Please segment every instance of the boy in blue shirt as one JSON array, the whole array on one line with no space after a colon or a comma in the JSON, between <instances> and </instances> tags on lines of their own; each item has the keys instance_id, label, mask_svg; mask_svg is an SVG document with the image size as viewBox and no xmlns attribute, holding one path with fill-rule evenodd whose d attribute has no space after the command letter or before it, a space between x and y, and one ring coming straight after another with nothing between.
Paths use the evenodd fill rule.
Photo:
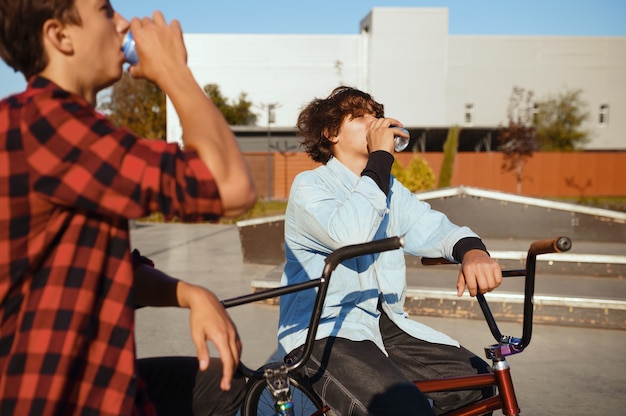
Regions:
<instances>
[{"instance_id":1,"label":"boy in blue shirt","mask_svg":"<svg viewBox=\"0 0 626 416\"><path fill-rule=\"evenodd\" d=\"M339 247L400 235L405 239L404 249L350 259L337 267L330 285L312 356L302 371L317 393L340 415L380 415L439 414L480 398L486 392L468 391L427 395L433 402L432 410L427 398L412 384L412 380L458 376L491 371L487 364L446 335L409 318L403 309L406 287L404 254L431 257L444 257L462 263L456 288L460 297L467 288L471 296L493 290L502 282L501 268L489 255L479 237L468 228L452 224L445 215L432 209L391 176L393 160L394 135L404 135L396 126L402 126L398 120L384 117L383 106L366 93L349 87L338 87L325 99L315 99L299 114L297 127L308 155L324 166L297 175L292 187L285 218L286 263L282 279L282 284L292 284L318 277L327 255ZM279 329L279 343L283 353L291 353L304 343L315 293L303 291L281 297Z\"/></svg>"}]
</instances>

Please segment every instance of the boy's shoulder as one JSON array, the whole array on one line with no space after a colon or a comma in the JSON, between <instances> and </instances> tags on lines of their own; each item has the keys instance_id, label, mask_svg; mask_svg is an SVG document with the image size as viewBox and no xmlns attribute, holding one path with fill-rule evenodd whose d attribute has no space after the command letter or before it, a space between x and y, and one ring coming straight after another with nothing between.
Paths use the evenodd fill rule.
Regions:
<instances>
[{"instance_id":1,"label":"boy's shoulder","mask_svg":"<svg viewBox=\"0 0 626 416\"><path fill-rule=\"evenodd\" d=\"M313 183L322 181L325 176L329 173L327 165L322 165L313 169L302 171L295 176L294 182L296 181L304 183Z\"/></svg>"},{"instance_id":2,"label":"boy's shoulder","mask_svg":"<svg viewBox=\"0 0 626 416\"><path fill-rule=\"evenodd\" d=\"M54 83L46 78L35 76L29 80L25 90L10 95L5 97L0 100L0 105L15 108L22 107L35 103L39 104L48 101L59 101L70 100L75 102L79 105L86 104L74 99L74 94L64 90Z\"/></svg>"}]
</instances>

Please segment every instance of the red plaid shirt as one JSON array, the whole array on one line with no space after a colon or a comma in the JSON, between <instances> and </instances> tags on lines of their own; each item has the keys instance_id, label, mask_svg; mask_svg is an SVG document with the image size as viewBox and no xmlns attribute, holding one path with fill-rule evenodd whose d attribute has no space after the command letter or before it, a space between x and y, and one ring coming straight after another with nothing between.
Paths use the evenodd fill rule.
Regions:
<instances>
[{"instance_id":1,"label":"red plaid shirt","mask_svg":"<svg viewBox=\"0 0 626 416\"><path fill-rule=\"evenodd\" d=\"M129 246L128 218L142 217L156 210L188 221L217 219L222 212L217 188L210 172L194 152L180 150L177 145L141 139L124 129L117 128L95 111L80 97L62 90L44 78L34 76L25 92L5 99L0 106L0 414L38 415L79 414L125 415L154 412L135 373L133 272Z\"/></svg>"}]
</instances>

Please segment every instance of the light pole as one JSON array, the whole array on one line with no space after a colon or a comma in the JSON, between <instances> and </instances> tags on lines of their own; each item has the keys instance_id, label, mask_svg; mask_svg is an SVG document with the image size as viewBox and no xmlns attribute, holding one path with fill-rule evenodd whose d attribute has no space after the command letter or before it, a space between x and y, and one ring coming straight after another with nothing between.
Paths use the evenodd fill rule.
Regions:
<instances>
[{"instance_id":1,"label":"light pole","mask_svg":"<svg viewBox=\"0 0 626 416\"><path fill-rule=\"evenodd\" d=\"M267 192L266 199L271 201L272 197L272 182L271 149L271 124L275 122L275 110L279 107L279 103L271 103L267 104L262 104L262 108L265 108L267 111Z\"/></svg>"}]
</instances>

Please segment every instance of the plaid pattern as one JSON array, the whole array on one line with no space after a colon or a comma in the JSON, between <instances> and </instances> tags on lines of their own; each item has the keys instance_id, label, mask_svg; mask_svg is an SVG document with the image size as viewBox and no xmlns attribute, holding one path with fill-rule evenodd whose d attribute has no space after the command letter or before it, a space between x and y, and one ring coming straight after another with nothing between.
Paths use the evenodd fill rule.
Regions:
<instances>
[{"instance_id":1,"label":"plaid pattern","mask_svg":"<svg viewBox=\"0 0 626 416\"><path fill-rule=\"evenodd\" d=\"M0 105L0 415L102 414L107 415L150 414L153 410L135 374L133 271L129 245L128 218L142 217L156 210L188 221L217 219L222 212L217 187L209 171L194 152L180 150L177 145L141 139L126 130L116 128L103 116L95 112L82 98L64 91L43 77L33 77L24 93L6 98Z\"/></svg>"}]
</instances>

